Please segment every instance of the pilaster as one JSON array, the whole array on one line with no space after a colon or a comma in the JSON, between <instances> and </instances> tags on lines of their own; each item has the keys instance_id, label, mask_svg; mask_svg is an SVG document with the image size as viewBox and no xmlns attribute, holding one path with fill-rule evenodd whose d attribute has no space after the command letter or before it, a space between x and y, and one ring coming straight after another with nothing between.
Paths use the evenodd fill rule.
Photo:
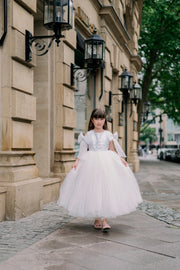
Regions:
<instances>
[{"instance_id":1,"label":"pilaster","mask_svg":"<svg viewBox=\"0 0 180 270\"><path fill-rule=\"evenodd\" d=\"M69 171L71 168L74 161L74 153L75 155L74 146L74 130L73 130L76 126L76 113L74 109L74 88L70 84L70 67L73 62L74 56L74 51L76 47L76 33L74 29L66 32L64 41L60 42L60 48L56 48L56 60L55 83L55 105L56 109L55 116L55 139L54 168L53 170L55 175L60 175Z\"/></svg>"},{"instance_id":2,"label":"pilaster","mask_svg":"<svg viewBox=\"0 0 180 270\"><path fill-rule=\"evenodd\" d=\"M33 62L29 66L25 61L25 46L19 46L20 42L25 45L25 29L30 30L33 34L33 16L29 11L35 10L36 0L28 5L27 1L11 1L8 1L8 30L6 40L2 48L2 56L3 66L1 78L1 115L2 119L1 126L1 140L0 163L0 186L6 190L5 217L3 218L10 220L15 220L28 215L36 211L41 209L42 199L42 181L38 176L38 170L34 160L33 143L33 121L36 120L36 99L33 95L34 89L33 81L34 79L34 73L32 68Z\"/></svg>"}]
</instances>

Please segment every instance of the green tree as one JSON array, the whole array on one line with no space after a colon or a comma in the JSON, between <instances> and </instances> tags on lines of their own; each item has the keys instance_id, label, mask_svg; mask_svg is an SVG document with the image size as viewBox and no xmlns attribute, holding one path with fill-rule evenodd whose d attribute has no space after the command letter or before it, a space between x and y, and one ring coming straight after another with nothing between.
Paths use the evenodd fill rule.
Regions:
<instances>
[{"instance_id":1,"label":"green tree","mask_svg":"<svg viewBox=\"0 0 180 270\"><path fill-rule=\"evenodd\" d=\"M148 138L149 141L150 143L151 144L157 140L156 131L156 129L154 128L148 127L146 128L142 128L140 131L140 141L142 141L146 143Z\"/></svg>"},{"instance_id":2,"label":"green tree","mask_svg":"<svg viewBox=\"0 0 180 270\"><path fill-rule=\"evenodd\" d=\"M180 90L179 86L180 82L180 45L179 41L180 33L180 0L149 0L144 2L143 7L141 33L139 43L139 51L143 61L142 76L142 81L141 83L143 95L142 101L138 104L138 111L139 117L138 130L140 133L140 116L142 111L143 103L148 99L155 108L161 108L172 119L180 123Z\"/></svg>"}]
</instances>

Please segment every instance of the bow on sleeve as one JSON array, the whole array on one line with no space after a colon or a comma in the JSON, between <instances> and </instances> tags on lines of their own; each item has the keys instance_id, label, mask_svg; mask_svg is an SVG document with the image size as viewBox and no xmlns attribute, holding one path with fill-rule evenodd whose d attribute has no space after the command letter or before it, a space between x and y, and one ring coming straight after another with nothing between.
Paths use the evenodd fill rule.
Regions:
<instances>
[{"instance_id":1,"label":"bow on sleeve","mask_svg":"<svg viewBox=\"0 0 180 270\"><path fill-rule=\"evenodd\" d=\"M112 139L114 144L115 149L120 156L122 157L126 157L126 156L122 148L118 142L118 133L116 132L112 135Z\"/></svg>"},{"instance_id":2,"label":"bow on sleeve","mask_svg":"<svg viewBox=\"0 0 180 270\"><path fill-rule=\"evenodd\" d=\"M82 132L81 132L78 137L78 143L80 144L79 153L77 157L77 158L81 159L83 155L87 152L88 145L85 139L85 137Z\"/></svg>"}]
</instances>

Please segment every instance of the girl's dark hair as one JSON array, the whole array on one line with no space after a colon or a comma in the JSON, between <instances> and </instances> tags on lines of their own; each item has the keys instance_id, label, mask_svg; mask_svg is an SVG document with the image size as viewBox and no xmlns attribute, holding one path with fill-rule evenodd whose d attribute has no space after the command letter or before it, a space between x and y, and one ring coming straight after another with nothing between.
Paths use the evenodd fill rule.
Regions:
<instances>
[{"instance_id":1,"label":"girl's dark hair","mask_svg":"<svg viewBox=\"0 0 180 270\"><path fill-rule=\"evenodd\" d=\"M104 111L101 109L96 108L96 109L93 110L91 115L88 127L88 131L94 129L94 125L92 121L93 118L98 119L98 118L105 119L105 122L103 128L105 130L109 129L107 127L107 121L105 111Z\"/></svg>"}]
</instances>

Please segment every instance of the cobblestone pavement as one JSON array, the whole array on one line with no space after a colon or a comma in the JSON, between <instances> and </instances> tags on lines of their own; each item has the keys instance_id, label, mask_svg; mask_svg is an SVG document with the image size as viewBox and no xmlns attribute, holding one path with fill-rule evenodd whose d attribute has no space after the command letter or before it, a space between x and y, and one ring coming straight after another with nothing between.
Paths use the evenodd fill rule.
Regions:
<instances>
[{"instance_id":1,"label":"cobblestone pavement","mask_svg":"<svg viewBox=\"0 0 180 270\"><path fill-rule=\"evenodd\" d=\"M143 197L145 200L139 207L140 210L151 216L175 226L180 226L180 199L180 188L179 182L180 168L179 164L160 162L151 157L150 158L142 159L140 172L136 174ZM58 229L63 227L66 224L73 220L74 218L68 215L67 211L53 203L44 206L42 211L32 214L32 215L17 221L6 221L0 223L0 262L12 256L16 253L37 242Z\"/></svg>"},{"instance_id":2,"label":"cobblestone pavement","mask_svg":"<svg viewBox=\"0 0 180 270\"><path fill-rule=\"evenodd\" d=\"M56 230L60 228L65 224L70 222L74 217L69 216L65 210L61 207L60 207L55 203L51 203L47 205L44 205L43 210L35 213L30 216L21 219L17 221L5 221L0 223L0 262L12 256L19 251L22 250L43 238Z\"/></svg>"}]
</instances>

